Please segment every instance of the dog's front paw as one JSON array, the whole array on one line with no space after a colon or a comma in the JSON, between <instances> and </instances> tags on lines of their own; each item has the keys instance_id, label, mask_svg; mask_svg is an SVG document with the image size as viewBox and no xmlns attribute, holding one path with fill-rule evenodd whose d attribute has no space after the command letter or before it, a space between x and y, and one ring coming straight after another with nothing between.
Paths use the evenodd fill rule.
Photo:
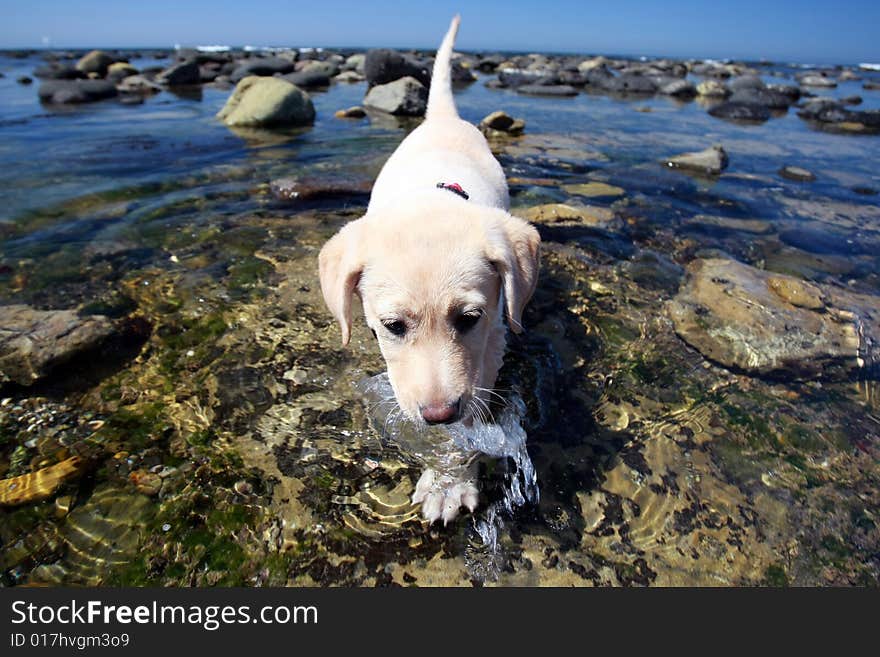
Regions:
<instances>
[{"instance_id":1,"label":"dog's front paw","mask_svg":"<svg viewBox=\"0 0 880 657\"><path fill-rule=\"evenodd\" d=\"M413 504L422 504L422 515L430 523L442 518L445 525L456 518L462 505L473 512L478 502L478 490L473 480L469 479L465 480L455 479L447 475L439 475L430 469L425 469L416 485L412 498Z\"/></svg>"}]
</instances>

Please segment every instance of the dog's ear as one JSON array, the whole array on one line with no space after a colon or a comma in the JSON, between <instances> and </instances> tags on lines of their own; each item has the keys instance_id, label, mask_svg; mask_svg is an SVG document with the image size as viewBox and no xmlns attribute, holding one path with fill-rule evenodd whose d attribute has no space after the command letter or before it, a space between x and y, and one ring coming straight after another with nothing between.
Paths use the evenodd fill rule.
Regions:
<instances>
[{"instance_id":1,"label":"dog's ear","mask_svg":"<svg viewBox=\"0 0 880 657\"><path fill-rule=\"evenodd\" d=\"M501 275L509 324L512 331L519 334L522 330L521 318L524 309L534 292L538 279L540 237L536 229L530 223L504 212L504 216L497 220L488 234L487 256Z\"/></svg>"},{"instance_id":2,"label":"dog's ear","mask_svg":"<svg viewBox=\"0 0 880 657\"><path fill-rule=\"evenodd\" d=\"M360 278L364 264L362 259L363 249L361 242L363 230L363 218L349 223L324 245L319 254L319 275L324 300L330 311L338 322L341 330L343 347L349 343L351 332L351 312L352 298Z\"/></svg>"}]
</instances>

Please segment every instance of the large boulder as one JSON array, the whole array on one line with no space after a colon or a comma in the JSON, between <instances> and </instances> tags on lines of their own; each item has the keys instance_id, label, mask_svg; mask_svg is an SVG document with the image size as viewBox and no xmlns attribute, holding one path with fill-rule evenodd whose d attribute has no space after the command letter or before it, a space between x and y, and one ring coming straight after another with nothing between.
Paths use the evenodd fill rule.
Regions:
<instances>
[{"instance_id":1,"label":"large boulder","mask_svg":"<svg viewBox=\"0 0 880 657\"><path fill-rule=\"evenodd\" d=\"M829 285L818 285L792 277L760 270L730 259L697 259L688 266L688 277L677 295L667 306L678 336L708 358L725 366L759 376L810 379L844 380L854 377L873 377L880 374L880 297L857 294Z\"/></svg>"},{"instance_id":2,"label":"large boulder","mask_svg":"<svg viewBox=\"0 0 880 657\"><path fill-rule=\"evenodd\" d=\"M309 125L314 122L315 110L309 95L290 82L277 78L250 76L240 81L224 106L217 115L228 126L255 127L281 125Z\"/></svg>"},{"instance_id":3,"label":"large boulder","mask_svg":"<svg viewBox=\"0 0 880 657\"><path fill-rule=\"evenodd\" d=\"M426 88L430 86L431 74L429 67L413 58L393 50L386 49L368 50L364 62L364 74L370 86L383 85L405 77L410 77L416 79Z\"/></svg>"},{"instance_id":4,"label":"large boulder","mask_svg":"<svg viewBox=\"0 0 880 657\"><path fill-rule=\"evenodd\" d=\"M91 102L113 97L117 95L117 89L111 80L99 80L79 79L77 80L46 80L40 86L38 93L40 101L49 104L77 104Z\"/></svg>"},{"instance_id":5,"label":"large boulder","mask_svg":"<svg viewBox=\"0 0 880 657\"><path fill-rule=\"evenodd\" d=\"M30 385L47 374L52 368L84 351L97 346L115 331L111 323L105 316L79 317L75 310L38 310L26 305L0 306L0 384L12 383Z\"/></svg>"},{"instance_id":6,"label":"large boulder","mask_svg":"<svg viewBox=\"0 0 880 657\"><path fill-rule=\"evenodd\" d=\"M76 64L76 69L87 75L90 74L95 74L100 77L104 77L110 65L115 61L114 58L105 52L98 50L94 50L81 57Z\"/></svg>"},{"instance_id":7,"label":"large boulder","mask_svg":"<svg viewBox=\"0 0 880 657\"><path fill-rule=\"evenodd\" d=\"M394 115L409 116L423 116L427 107L428 89L415 78L407 76L389 83L377 85L370 89L364 100L364 106Z\"/></svg>"}]
</instances>

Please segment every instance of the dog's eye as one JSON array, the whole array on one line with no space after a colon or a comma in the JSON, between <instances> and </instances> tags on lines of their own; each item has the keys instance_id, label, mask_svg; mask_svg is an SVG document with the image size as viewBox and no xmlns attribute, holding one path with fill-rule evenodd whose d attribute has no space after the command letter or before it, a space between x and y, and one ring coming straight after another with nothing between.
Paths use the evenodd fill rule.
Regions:
<instances>
[{"instance_id":1,"label":"dog's eye","mask_svg":"<svg viewBox=\"0 0 880 657\"><path fill-rule=\"evenodd\" d=\"M403 336L406 332L407 328L405 323L400 320L391 320L382 322L384 327L391 333L396 336Z\"/></svg>"},{"instance_id":2,"label":"dog's eye","mask_svg":"<svg viewBox=\"0 0 880 657\"><path fill-rule=\"evenodd\" d=\"M458 332L463 334L472 329L477 323L482 315L482 311L469 311L471 312L464 313L458 316L455 320L455 327Z\"/></svg>"}]
</instances>

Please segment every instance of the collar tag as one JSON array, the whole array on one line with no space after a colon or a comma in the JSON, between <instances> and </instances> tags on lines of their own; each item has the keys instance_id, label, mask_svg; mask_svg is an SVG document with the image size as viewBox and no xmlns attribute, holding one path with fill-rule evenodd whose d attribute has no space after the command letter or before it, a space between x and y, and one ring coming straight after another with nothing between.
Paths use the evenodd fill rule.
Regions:
<instances>
[{"instance_id":1,"label":"collar tag","mask_svg":"<svg viewBox=\"0 0 880 657\"><path fill-rule=\"evenodd\" d=\"M469 194L463 190L463 188L457 183L450 183L438 182L436 186L438 188L445 189L452 192L468 201L469 198Z\"/></svg>"}]
</instances>

